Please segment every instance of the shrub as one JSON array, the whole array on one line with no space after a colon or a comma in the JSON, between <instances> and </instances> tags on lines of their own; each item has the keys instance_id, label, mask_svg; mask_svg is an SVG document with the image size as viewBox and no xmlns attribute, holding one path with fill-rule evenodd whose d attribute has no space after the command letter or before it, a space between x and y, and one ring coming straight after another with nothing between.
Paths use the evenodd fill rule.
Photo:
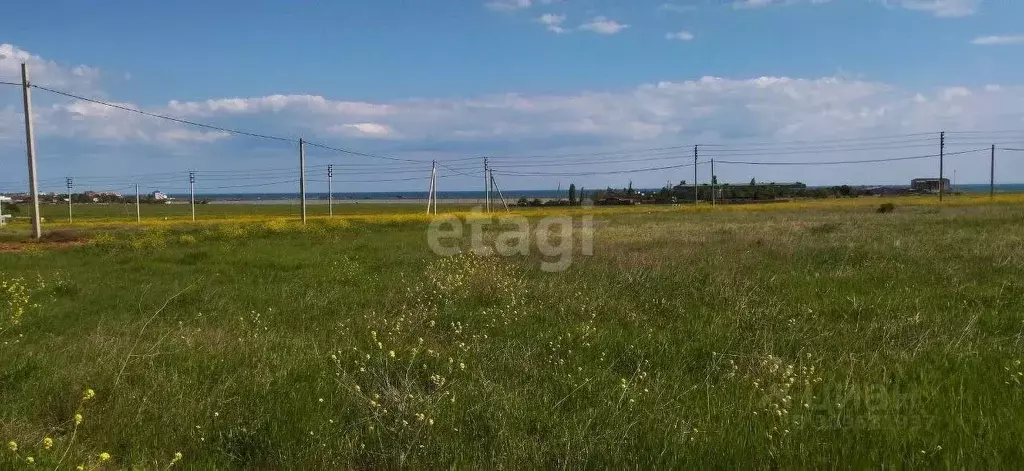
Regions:
<instances>
[{"instance_id":1,"label":"shrub","mask_svg":"<svg viewBox=\"0 0 1024 471\"><path fill-rule=\"evenodd\" d=\"M890 203L885 203L880 205L876 211L878 212L876 213L892 213L895 209L895 208L894 204Z\"/></svg>"},{"instance_id":2,"label":"shrub","mask_svg":"<svg viewBox=\"0 0 1024 471\"><path fill-rule=\"evenodd\" d=\"M47 232L41 237L41 241L48 242L64 243L69 242L76 242L84 240L80 233L78 231L67 229L65 229Z\"/></svg>"}]
</instances>

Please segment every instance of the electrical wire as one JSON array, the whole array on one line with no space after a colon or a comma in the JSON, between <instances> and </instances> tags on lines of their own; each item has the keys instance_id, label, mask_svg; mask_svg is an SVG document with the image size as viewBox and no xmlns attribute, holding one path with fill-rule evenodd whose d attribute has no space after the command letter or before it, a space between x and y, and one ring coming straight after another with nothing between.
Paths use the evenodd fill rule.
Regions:
<instances>
[{"instance_id":1,"label":"electrical wire","mask_svg":"<svg viewBox=\"0 0 1024 471\"><path fill-rule=\"evenodd\" d=\"M245 131L191 121L141 110L100 100L82 96L33 84L32 87L52 93L88 102L143 115L198 127L240 135L271 140L291 142L294 140L289 138Z\"/></svg>"},{"instance_id":2,"label":"electrical wire","mask_svg":"<svg viewBox=\"0 0 1024 471\"><path fill-rule=\"evenodd\" d=\"M608 171L557 173L537 173L515 172L502 172L502 175L511 176L578 176L597 175L620 174L636 173L689 167L694 166L694 163L687 163L678 165L637 169ZM708 163L706 160L705 162L698 162L698 166Z\"/></svg>"},{"instance_id":3,"label":"electrical wire","mask_svg":"<svg viewBox=\"0 0 1024 471\"><path fill-rule=\"evenodd\" d=\"M749 165L782 166L826 165L843 165L848 164L871 163L899 161L940 157L940 154L929 154L916 156L890 158L857 160L835 161L802 162L756 161L743 161L715 160L715 163L724 164ZM983 151L988 149L976 149L965 151L944 153L945 156L950 156L959 155Z\"/></svg>"},{"instance_id":4,"label":"electrical wire","mask_svg":"<svg viewBox=\"0 0 1024 471\"><path fill-rule=\"evenodd\" d=\"M330 150L350 155L395 161L419 163L425 163L421 160L407 159L360 152L339 148L329 146L309 141L302 141L307 145L328 150Z\"/></svg>"}]
</instances>

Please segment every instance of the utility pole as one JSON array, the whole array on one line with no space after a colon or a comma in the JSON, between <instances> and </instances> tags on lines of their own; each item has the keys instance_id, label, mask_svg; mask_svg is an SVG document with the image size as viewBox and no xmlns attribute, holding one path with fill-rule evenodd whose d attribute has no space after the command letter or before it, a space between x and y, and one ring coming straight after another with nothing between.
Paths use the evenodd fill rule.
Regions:
<instances>
[{"instance_id":1,"label":"utility pole","mask_svg":"<svg viewBox=\"0 0 1024 471\"><path fill-rule=\"evenodd\" d=\"M137 183L135 186L136 205L137 215L137 222L141 224L141 216L140 201L139 186Z\"/></svg>"},{"instance_id":2,"label":"utility pole","mask_svg":"<svg viewBox=\"0 0 1024 471\"><path fill-rule=\"evenodd\" d=\"M72 214L72 190L74 185L72 177L66 177L66 183L68 198L68 222L70 225L73 221Z\"/></svg>"},{"instance_id":3,"label":"utility pole","mask_svg":"<svg viewBox=\"0 0 1024 471\"><path fill-rule=\"evenodd\" d=\"M694 192L694 201L695 207L698 203L698 167L697 163L698 161L698 145L694 145L694 180L693 184Z\"/></svg>"},{"instance_id":4,"label":"utility pole","mask_svg":"<svg viewBox=\"0 0 1024 471\"><path fill-rule=\"evenodd\" d=\"M41 229L41 223L36 166L36 162L31 103L30 83L28 67L27 63L21 63L24 114L26 137L26 144L28 164L29 180L29 188L31 196L33 213L32 214L33 237L39 240L42 236Z\"/></svg>"},{"instance_id":5,"label":"utility pole","mask_svg":"<svg viewBox=\"0 0 1024 471\"><path fill-rule=\"evenodd\" d=\"M991 147L990 166L990 199L994 198L994 173L995 151L996 147L993 144Z\"/></svg>"},{"instance_id":6,"label":"utility pole","mask_svg":"<svg viewBox=\"0 0 1024 471\"><path fill-rule=\"evenodd\" d=\"M714 161L713 156L710 160L711 174L711 183L710 181L711 189L711 198L712 206L714 207L716 203L715 187L716 185L716 178L714 170Z\"/></svg>"},{"instance_id":7,"label":"utility pole","mask_svg":"<svg viewBox=\"0 0 1024 471\"><path fill-rule=\"evenodd\" d=\"M431 167L429 183L428 190L428 196L427 207L426 211L428 215L431 214L431 204L433 199L435 182L436 160L434 160Z\"/></svg>"},{"instance_id":8,"label":"utility pole","mask_svg":"<svg viewBox=\"0 0 1024 471\"><path fill-rule=\"evenodd\" d=\"M431 181L432 179L431 190L431 197L433 201L433 214L436 215L438 207L437 209L438 204L437 199L437 172L435 167L436 161L432 161L432 174Z\"/></svg>"},{"instance_id":9,"label":"utility pole","mask_svg":"<svg viewBox=\"0 0 1024 471\"><path fill-rule=\"evenodd\" d=\"M944 156L945 136L945 132L940 132L940 159L939 180L938 184L939 188L939 201L942 203L944 194Z\"/></svg>"},{"instance_id":10,"label":"utility pole","mask_svg":"<svg viewBox=\"0 0 1024 471\"><path fill-rule=\"evenodd\" d=\"M306 190L305 173L305 145L304 140L300 137L299 142L300 177L299 183L301 198L301 220L305 226L307 219Z\"/></svg>"},{"instance_id":11,"label":"utility pole","mask_svg":"<svg viewBox=\"0 0 1024 471\"><path fill-rule=\"evenodd\" d=\"M333 169L333 164L329 164L327 167L328 187L328 196L329 212L329 216L333 216L333 193L332 189Z\"/></svg>"},{"instance_id":12,"label":"utility pole","mask_svg":"<svg viewBox=\"0 0 1024 471\"><path fill-rule=\"evenodd\" d=\"M194 190L195 178L195 174L194 170L189 172L190 194L190 203L191 209L192 221L195 222L195 194Z\"/></svg>"},{"instance_id":13,"label":"utility pole","mask_svg":"<svg viewBox=\"0 0 1024 471\"><path fill-rule=\"evenodd\" d=\"M501 201L506 212L510 212L508 206L504 199L499 187L496 184L493 174L493 169L490 173L490 177L491 185L496 191Z\"/></svg>"},{"instance_id":14,"label":"utility pole","mask_svg":"<svg viewBox=\"0 0 1024 471\"><path fill-rule=\"evenodd\" d=\"M488 159L484 157L484 181L485 185L484 190L484 200L485 212L490 212L490 203L489 180Z\"/></svg>"}]
</instances>

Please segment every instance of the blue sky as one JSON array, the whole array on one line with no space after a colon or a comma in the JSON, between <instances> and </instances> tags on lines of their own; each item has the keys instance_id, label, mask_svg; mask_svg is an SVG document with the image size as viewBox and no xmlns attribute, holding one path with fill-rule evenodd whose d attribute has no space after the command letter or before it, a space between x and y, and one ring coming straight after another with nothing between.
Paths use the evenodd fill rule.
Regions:
<instances>
[{"instance_id":1,"label":"blue sky","mask_svg":"<svg viewBox=\"0 0 1024 471\"><path fill-rule=\"evenodd\" d=\"M911 156L934 151L925 140L883 141L894 148L862 150L863 145L821 147L787 142L847 139L945 130L974 132L951 136L951 150L974 150L992 142L1024 148L1024 134L988 132L1024 129L1024 2L989 0L678 0L674 1L516 0L289 2L280 1L146 2L19 2L6 6L0 20L0 81L18 81L18 63L28 60L36 83L163 114L276 135L301 136L333 146L416 161L447 161L446 189L476 189L479 178L458 175L480 165L470 157L504 156L505 188L543 188L571 180L587 186L655 185L692 178L692 169L680 168L612 175L581 175L685 164L683 152L644 153L639 150L700 143L732 145L732 155L767 161L822 161ZM162 174L191 168L238 175L237 181L261 191L291 189L292 184L254 186L286 179L295 160L293 144L226 136L35 91L41 178L46 185L74 174L85 184L118 186L138 179L165 186ZM879 165L784 167L718 166L720 180L801 180L810 183L898 183L934 171L934 162L925 159ZM338 164L350 190L420 189L419 164L366 158L310 149L310 167ZM19 90L0 86L0 191L21 189L24 170ZM950 162L964 181L984 181L988 168L972 162L987 156L967 154ZM1007 155L999 174L1002 181L1024 181L1024 166ZM579 156L628 149L616 159Z\"/></svg>"}]
</instances>

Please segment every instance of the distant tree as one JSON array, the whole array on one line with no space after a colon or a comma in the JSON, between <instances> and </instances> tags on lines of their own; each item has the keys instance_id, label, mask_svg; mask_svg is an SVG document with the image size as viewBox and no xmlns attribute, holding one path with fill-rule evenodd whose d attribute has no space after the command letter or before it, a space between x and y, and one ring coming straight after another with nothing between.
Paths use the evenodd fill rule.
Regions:
<instances>
[{"instance_id":1,"label":"distant tree","mask_svg":"<svg viewBox=\"0 0 1024 471\"><path fill-rule=\"evenodd\" d=\"M571 183L568 190L568 195L569 205L572 206L576 205L576 201L577 197L576 192L576 188L574 183Z\"/></svg>"},{"instance_id":2,"label":"distant tree","mask_svg":"<svg viewBox=\"0 0 1024 471\"><path fill-rule=\"evenodd\" d=\"M629 184L627 190L627 195L632 195L634 191L632 182L630 179Z\"/></svg>"},{"instance_id":3,"label":"distant tree","mask_svg":"<svg viewBox=\"0 0 1024 471\"><path fill-rule=\"evenodd\" d=\"M757 185L756 184L756 182L755 178L752 178L750 181L750 185L753 186Z\"/></svg>"},{"instance_id":4,"label":"distant tree","mask_svg":"<svg viewBox=\"0 0 1024 471\"><path fill-rule=\"evenodd\" d=\"M526 197L520 197L517 202L517 206L527 206L529 202L528 201Z\"/></svg>"},{"instance_id":5,"label":"distant tree","mask_svg":"<svg viewBox=\"0 0 1024 471\"><path fill-rule=\"evenodd\" d=\"M3 208L6 213L12 215L16 215L21 213L20 206L9 203L5 203L7 204L3 204Z\"/></svg>"},{"instance_id":6,"label":"distant tree","mask_svg":"<svg viewBox=\"0 0 1024 471\"><path fill-rule=\"evenodd\" d=\"M717 185L718 183L717 176L715 175L713 175L711 180L711 184L713 185Z\"/></svg>"}]
</instances>

